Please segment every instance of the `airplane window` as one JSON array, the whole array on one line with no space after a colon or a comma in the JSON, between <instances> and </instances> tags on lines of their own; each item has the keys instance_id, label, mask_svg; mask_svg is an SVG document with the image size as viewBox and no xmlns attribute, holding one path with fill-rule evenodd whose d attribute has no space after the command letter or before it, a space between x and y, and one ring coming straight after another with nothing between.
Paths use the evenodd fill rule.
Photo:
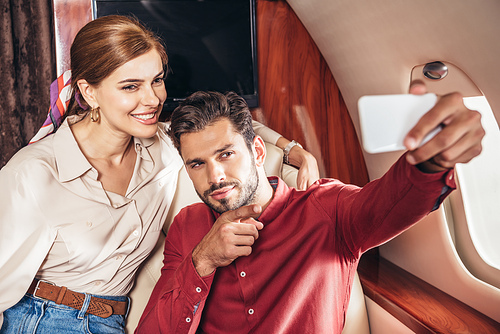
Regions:
<instances>
[{"instance_id":1,"label":"airplane window","mask_svg":"<svg viewBox=\"0 0 500 334\"><path fill-rule=\"evenodd\" d=\"M451 210L445 208L448 213L452 215L448 221L454 221L451 230L456 246L457 251L465 265L473 275L484 281L500 288L500 245L498 241L500 236L500 159L500 133L498 124L486 98L483 96L465 97L464 102L467 107L481 112L483 126L486 132L483 142L483 153L467 164L460 164L456 166L456 170L460 192L454 192L447 204L451 206Z\"/></svg>"}]
</instances>

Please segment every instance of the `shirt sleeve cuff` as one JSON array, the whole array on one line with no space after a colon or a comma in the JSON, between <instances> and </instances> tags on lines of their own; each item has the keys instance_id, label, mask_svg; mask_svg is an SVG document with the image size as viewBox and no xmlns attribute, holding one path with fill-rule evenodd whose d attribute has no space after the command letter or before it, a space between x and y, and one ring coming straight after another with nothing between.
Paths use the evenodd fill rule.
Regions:
<instances>
[{"instance_id":1,"label":"shirt sleeve cuff","mask_svg":"<svg viewBox=\"0 0 500 334\"><path fill-rule=\"evenodd\" d=\"M407 165L407 176L411 181L415 187L423 191L429 189L429 185L434 184L441 187L439 196L438 196L434 205L431 211L437 210L446 197L456 188L455 175L455 170L453 169L444 170L444 171L436 173L425 173L420 170L415 166L408 163L404 157L405 162Z\"/></svg>"},{"instance_id":2,"label":"shirt sleeve cuff","mask_svg":"<svg viewBox=\"0 0 500 334\"><path fill-rule=\"evenodd\" d=\"M428 189L429 183L440 183L444 186L447 186L452 189L456 189L455 174L455 170L453 169L444 170L444 171L436 173L425 173L420 170L415 166L408 163L404 157L405 162L408 166L407 171L407 176L416 187L423 190Z\"/></svg>"},{"instance_id":3,"label":"shirt sleeve cuff","mask_svg":"<svg viewBox=\"0 0 500 334\"><path fill-rule=\"evenodd\" d=\"M208 297L209 291L214 278L215 272L205 277L201 277L196 270L191 256L189 256L182 262L185 262L181 265L183 269L177 271L177 279L181 285L181 289L190 301L195 305Z\"/></svg>"}]
</instances>

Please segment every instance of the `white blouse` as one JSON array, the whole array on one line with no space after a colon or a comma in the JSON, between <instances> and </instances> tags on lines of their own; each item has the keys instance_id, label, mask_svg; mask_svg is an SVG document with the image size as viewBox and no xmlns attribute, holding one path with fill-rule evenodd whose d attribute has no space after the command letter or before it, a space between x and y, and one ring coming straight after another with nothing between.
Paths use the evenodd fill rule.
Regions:
<instances>
[{"instance_id":1,"label":"white blouse","mask_svg":"<svg viewBox=\"0 0 500 334\"><path fill-rule=\"evenodd\" d=\"M0 328L3 318L1 312L17 303L27 290L34 277L77 291L100 295L126 295L132 287L135 272L155 246L175 193L178 174L184 163L165 132L165 124L161 122L156 136L148 139L134 139L137 158L134 173L125 196L105 191L98 179L97 170L91 166L79 148L66 120L55 134L22 149L0 171ZM268 142L275 144L280 135L254 121L255 130Z\"/></svg>"}]
</instances>

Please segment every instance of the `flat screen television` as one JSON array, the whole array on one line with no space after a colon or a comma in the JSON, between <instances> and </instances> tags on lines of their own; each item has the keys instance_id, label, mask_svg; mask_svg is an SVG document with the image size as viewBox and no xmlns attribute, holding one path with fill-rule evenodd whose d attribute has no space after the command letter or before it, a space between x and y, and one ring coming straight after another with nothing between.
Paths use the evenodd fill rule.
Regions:
<instances>
[{"instance_id":1,"label":"flat screen television","mask_svg":"<svg viewBox=\"0 0 500 334\"><path fill-rule=\"evenodd\" d=\"M133 15L161 36L165 43L169 60L169 72L165 83L168 97L165 103L162 119L165 119L181 100L197 90L233 91L244 97L250 107L258 107L258 87L255 18L255 0L155 0L151 1L137 0L93 0L95 18L113 14Z\"/></svg>"}]
</instances>

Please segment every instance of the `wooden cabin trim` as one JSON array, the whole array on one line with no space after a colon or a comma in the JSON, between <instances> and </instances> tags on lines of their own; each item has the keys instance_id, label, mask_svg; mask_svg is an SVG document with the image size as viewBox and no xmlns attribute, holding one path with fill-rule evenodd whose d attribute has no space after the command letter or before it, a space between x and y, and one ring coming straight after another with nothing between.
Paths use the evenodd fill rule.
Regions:
<instances>
[{"instance_id":1,"label":"wooden cabin trim","mask_svg":"<svg viewBox=\"0 0 500 334\"><path fill-rule=\"evenodd\" d=\"M92 20L92 0L53 0L54 30L56 62L57 77L70 68L70 47L78 31L87 23Z\"/></svg>"},{"instance_id":2,"label":"wooden cabin trim","mask_svg":"<svg viewBox=\"0 0 500 334\"><path fill-rule=\"evenodd\" d=\"M364 294L416 333L480 333L484 334L491 333L500 333L500 323L499 323L408 272L380 256L377 250L372 250L363 255L359 264L358 273L364 290Z\"/></svg>"},{"instance_id":3,"label":"wooden cabin trim","mask_svg":"<svg viewBox=\"0 0 500 334\"><path fill-rule=\"evenodd\" d=\"M370 181L363 154L354 125L341 93L326 61L309 33L288 3L284 0L256 0L256 18L259 89L259 108L253 111L254 118L280 133L286 138L296 140L315 156L318 162L321 177L335 178L347 183L363 186Z\"/></svg>"}]
</instances>

